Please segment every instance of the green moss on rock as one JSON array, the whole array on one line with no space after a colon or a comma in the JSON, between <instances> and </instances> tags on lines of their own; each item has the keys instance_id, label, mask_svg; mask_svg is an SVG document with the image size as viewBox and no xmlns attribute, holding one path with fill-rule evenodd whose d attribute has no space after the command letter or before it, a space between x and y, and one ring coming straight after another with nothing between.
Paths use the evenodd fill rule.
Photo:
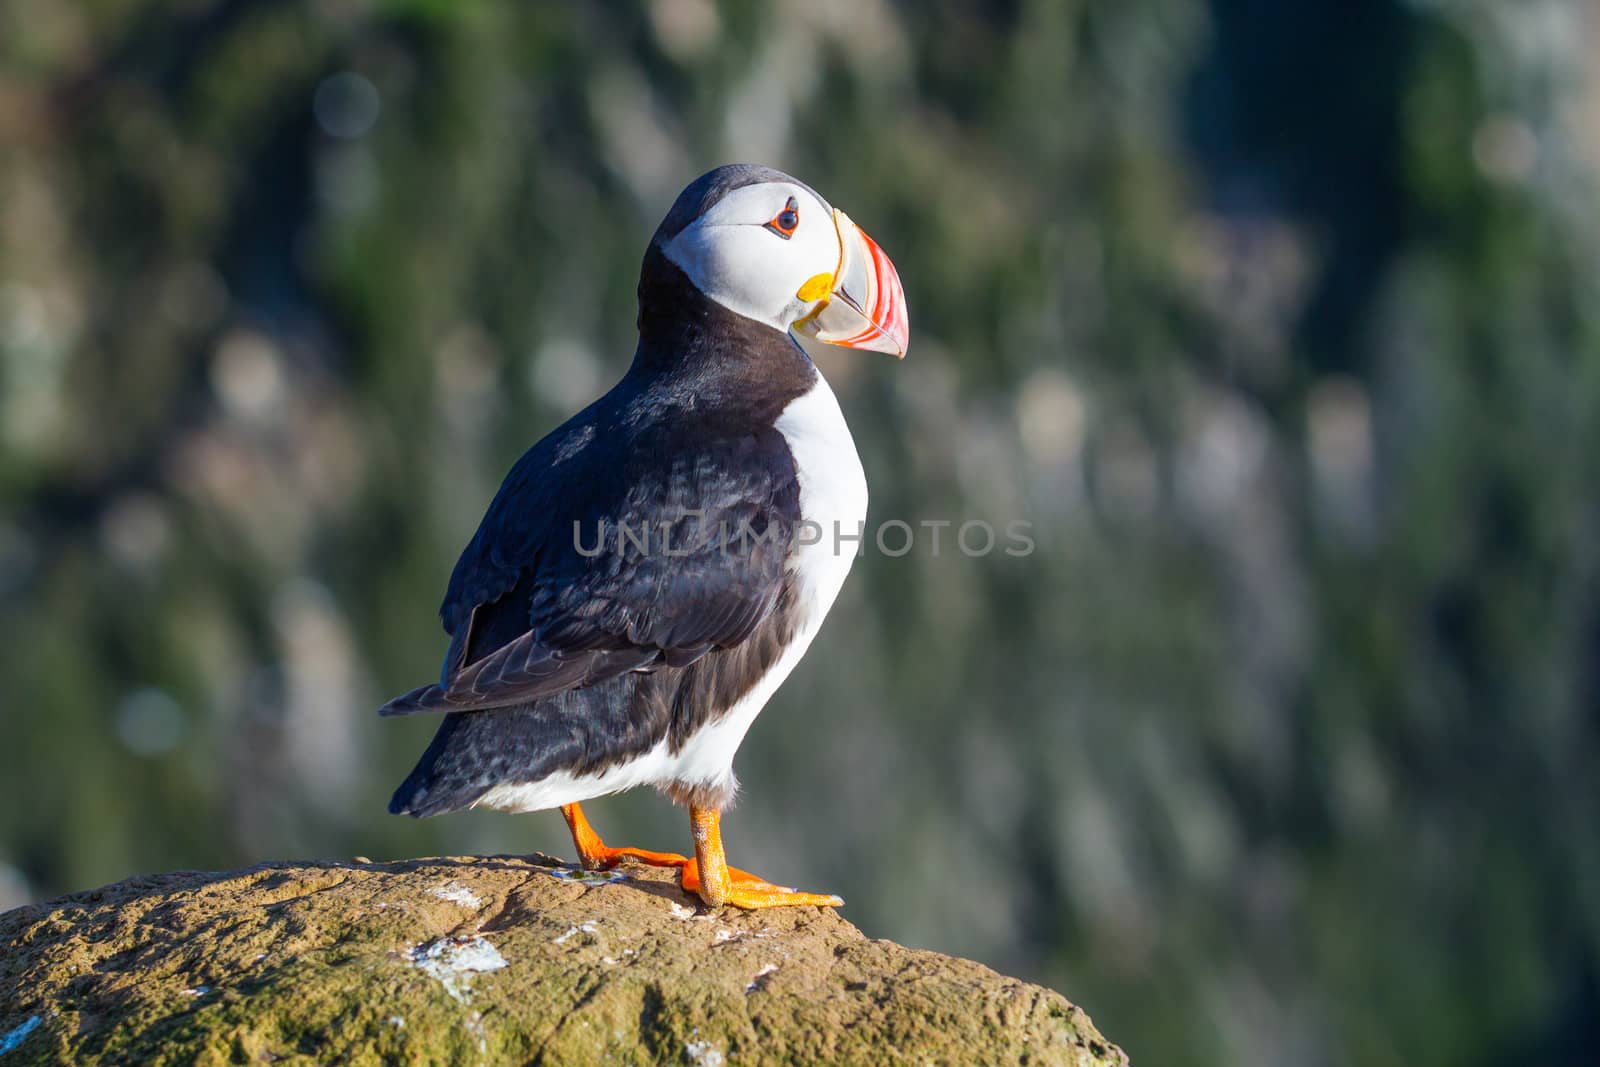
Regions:
<instances>
[{"instance_id":1,"label":"green moss on rock","mask_svg":"<svg viewBox=\"0 0 1600 1067\"><path fill-rule=\"evenodd\" d=\"M231 873L183 872L137 879L0 916L0 1067L16 1064L627 1064L1006 1063L1092 1065L1127 1063L1120 1050L1100 1036L1084 1013L1052 991L998 975L979 964L870 939L828 909L704 910L679 891L670 872L635 867L609 880L580 878L553 860L497 857L347 865L274 864Z\"/></svg>"}]
</instances>

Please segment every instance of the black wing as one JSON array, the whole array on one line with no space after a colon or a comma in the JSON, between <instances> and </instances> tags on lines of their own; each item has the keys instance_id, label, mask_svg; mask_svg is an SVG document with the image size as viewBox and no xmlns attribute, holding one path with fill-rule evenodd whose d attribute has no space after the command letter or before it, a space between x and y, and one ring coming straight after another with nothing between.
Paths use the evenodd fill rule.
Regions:
<instances>
[{"instance_id":1,"label":"black wing","mask_svg":"<svg viewBox=\"0 0 1600 1067\"><path fill-rule=\"evenodd\" d=\"M440 614L452 640L440 682L401 696L379 710L384 715L488 709L530 702L630 671L689 664L710 650L738 645L771 613L783 587L783 571L799 518L799 487L791 455L779 431L674 423L629 432L597 405L535 445L513 468L455 569Z\"/></svg>"}]
</instances>

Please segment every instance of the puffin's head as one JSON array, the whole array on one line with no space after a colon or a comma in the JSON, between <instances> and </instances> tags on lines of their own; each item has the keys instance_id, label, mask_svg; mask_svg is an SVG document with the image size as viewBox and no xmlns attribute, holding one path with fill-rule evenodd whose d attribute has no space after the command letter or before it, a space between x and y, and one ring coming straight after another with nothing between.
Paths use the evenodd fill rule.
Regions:
<instances>
[{"instance_id":1,"label":"puffin's head","mask_svg":"<svg viewBox=\"0 0 1600 1067\"><path fill-rule=\"evenodd\" d=\"M783 331L793 330L827 343L905 356L909 333L905 295L893 265L876 243L808 186L779 171L757 165L738 164L719 167L698 178L681 193L651 241L706 297L737 313Z\"/></svg>"}]
</instances>

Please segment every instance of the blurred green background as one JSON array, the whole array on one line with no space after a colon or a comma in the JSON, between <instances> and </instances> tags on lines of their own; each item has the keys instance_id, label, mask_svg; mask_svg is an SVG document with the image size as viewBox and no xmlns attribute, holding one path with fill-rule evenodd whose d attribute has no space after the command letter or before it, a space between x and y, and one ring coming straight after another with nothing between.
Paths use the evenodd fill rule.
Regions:
<instances>
[{"instance_id":1,"label":"blurred green background","mask_svg":"<svg viewBox=\"0 0 1600 1067\"><path fill-rule=\"evenodd\" d=\"M867 554L810 655L753 730L738 763L747 791L726 826L733 861L795 885L840 892L867 933L970 956L1065 991L1140 1063L1172 1066L1593 1064L1600 1041L1600 704L1600 9L1579 0L1091 0L539 3L0 0L0 908L158 868L235 866L270 858L571 850L559 817L467 813L417 824L383 812L433 724L375 719L380 700L435 676L445 643L434 613L453 561L513 458L618 377L631 358L638 259L679 187L721 161L768 161L812 183L885 245L907 285L914 329L908 360L819 351L854 431L873 490L873 518L1028 519L1039 546L1030 558ZM590 805L614 843L683 848L687 820L648 792Z\"/></svg>"}]
</instances>

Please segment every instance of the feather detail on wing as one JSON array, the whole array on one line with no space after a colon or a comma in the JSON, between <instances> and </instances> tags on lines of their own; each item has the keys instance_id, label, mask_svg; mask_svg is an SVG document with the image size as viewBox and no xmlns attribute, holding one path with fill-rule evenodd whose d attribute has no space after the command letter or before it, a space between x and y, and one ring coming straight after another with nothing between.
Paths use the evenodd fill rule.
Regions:
<instances>
[{"instance_id":1,"label":"feather detail on wing","mask_svg":"<svg viewBox=\"0 0 1600 1067\"><path fill-rule=\"evenodd\" d=\"M798 516L798 484L792 459L777 430L702 440L689 452L668 442L634 438L623 444L592 425L592 409L540 442L514 467L456 567L440 614L452 638L440 683L415 689L380 708L382 716L481 710L528 703L631 671L686 666L715 648L736 647L771 613L779 598Z\"/></svg>"}]
</instances>

